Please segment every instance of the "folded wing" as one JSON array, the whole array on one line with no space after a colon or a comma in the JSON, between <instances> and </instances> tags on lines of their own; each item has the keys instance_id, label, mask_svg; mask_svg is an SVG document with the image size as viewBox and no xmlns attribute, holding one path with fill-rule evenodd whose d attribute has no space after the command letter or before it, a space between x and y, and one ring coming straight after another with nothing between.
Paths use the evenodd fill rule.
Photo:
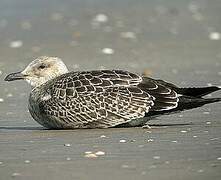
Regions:
<instances>
[{"instance_id":1,"label":"folded wing","mask_svg":"<svg viewBox=\"0 0 221 180\"><path fill-rule=\"evenodd\" d=\"M87 128L102 127L102 128L109 127L113 127L119 124L125 123L138 118L144 117L145 115L154 104L153 101L153 97L137 86L142 80L140 76L128 72L115 70L111 71L96 71L67 74L63 77L61 77L49 87L51 98L46 101L42 101L41 106L45 114L58 118L65 122L65 123Z\"/></svg>"}]
</instances>

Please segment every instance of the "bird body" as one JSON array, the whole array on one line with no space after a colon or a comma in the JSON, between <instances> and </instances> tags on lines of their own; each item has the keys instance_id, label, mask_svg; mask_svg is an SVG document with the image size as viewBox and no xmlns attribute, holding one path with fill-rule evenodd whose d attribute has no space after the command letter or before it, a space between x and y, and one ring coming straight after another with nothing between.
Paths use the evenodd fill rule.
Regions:
<instances>
[{"instance_id":1,"label":"bird body","mask_svg":"<svg viewBox=\"0 0 221 180\"><path fill-rule=\"evenodd\" d=\"M33 89L30 95L29 102L29 109L33 117L41 124L46 127L65 128L98 128L113 127L120 124L126 123L134 119L141 118L145 116L154 105L156 98L147 92L149 91L156 95L158 94L159 98L164 98L161 103L165 103L154 107L157 110L165 110L177 107L176 106L178 101L177 94L173 91L162 86L157 85L151 82L142 85L143 80L141 76L126 71L118 70L103 70L99 71L71 72L60 76L52 80L47 82L40 86ZM42 119L49 119L46 121L42 121Z\"/></svg>"},{"instance_id":2,"label":"bird body","mask_svg":"<svg viewBox=\"0 0 221 180\"><path fill-rule=\"evenodd\" d=\"M122 126L137 126L144 125L147 120L138 120L146 116L151 116L169 112L193 108L201 106L205 104L220 101L219 98L204 99L202 96L220 89L219 87L191 88L180 88L170 83L163 81L141 76L127 71L119 70L102 70L75 72L69 72L63 62L59 59L48 57L41 57L36 60L27 66L23 72L9 74L4 80L9 81L19 79L26 79L33 87L29 99L29 110L33 118L40 124L49 129L63 129L86 128L104 128Z\"/></svg>"}]
</instances>

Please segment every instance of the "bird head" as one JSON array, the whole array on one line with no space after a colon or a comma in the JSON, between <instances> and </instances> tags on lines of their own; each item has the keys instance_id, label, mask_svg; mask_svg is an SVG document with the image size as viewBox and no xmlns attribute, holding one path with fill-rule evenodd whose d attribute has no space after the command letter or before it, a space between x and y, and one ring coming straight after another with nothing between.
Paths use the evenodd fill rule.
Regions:
<instances>
[{"instance_id":1,"label":"bird head","mask_svg":"<svg viewBox=\"0 0 221 180\"><path fill-rule=\"evenodd\" d=\"M34 60L22 71L14 73L12 73L6 76L5 81L24 80L25 80L34 88L43 84L50 80L55 78L59 76L68 72L68 70L66 66L62 61L62 60L56 57L52 57L42 56Z\"/></svg>"}]
</instances>

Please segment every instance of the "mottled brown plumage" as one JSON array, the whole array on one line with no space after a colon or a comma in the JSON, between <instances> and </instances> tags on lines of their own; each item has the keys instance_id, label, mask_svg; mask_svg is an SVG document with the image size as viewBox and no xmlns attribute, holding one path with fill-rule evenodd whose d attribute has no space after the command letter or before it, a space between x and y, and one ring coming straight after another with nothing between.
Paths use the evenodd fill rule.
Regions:
<instances>
[{"instance_id":1,"label":"mottled brown plumage","mask_svg":"<svg viewBox=\"0 0 221 180\"><path fill-rule=\"evenodd\" d=\"M204 95L207 92L212 92L219 89L203 88L196 93L196 89L190 88L186 89L180 88L174 85L161 80L155 80L147 77L143 77L127 71L117 70L103 70L76 72L69 72L64 64L60 59L52 57L40 57L26 67L24 71L17 73L13 73L7 76L5 80L9 81L19 79L25 79L31 84L33 88L29 98L29 110L32 116L37 122L46 127L52 129L85 128L105 128L119 126L137 126L145 124L147 120L138 120L147 115L151 116L153 115L176 110L181 110L200 106L204 104L214 102L221 99L212 99L206 100L200 97L200 93ZM190 97L193 92L198 95L197 97Z\"/></svg>"},{"instance_id":2,"label":"mottled brown plumage","mask_svg":"<svg viewBox=\"0 0 221 180\"><path fill-rule=\"evenodd\" d=\"M117 125L129 122L133 119L142 118L149 111L151 107L154 107L154 102L158 102L159 105L157 109L170 109L176 107L178 101L177 94L173 91L164 87L164 86L155 84L151 82L142 85L143 80L140 76L126 71L116 70L104 70L100 71L71 72L60 76L34 89L31 94L29 102L30 102L30 111L35 119L49 119L43 122L38 122L46 127L63 128L100 128L113 127ZM151 93L157 96L157 98L151 95ZM166 97L163 100L162 97Z\"/></svg>"}]
</instances>

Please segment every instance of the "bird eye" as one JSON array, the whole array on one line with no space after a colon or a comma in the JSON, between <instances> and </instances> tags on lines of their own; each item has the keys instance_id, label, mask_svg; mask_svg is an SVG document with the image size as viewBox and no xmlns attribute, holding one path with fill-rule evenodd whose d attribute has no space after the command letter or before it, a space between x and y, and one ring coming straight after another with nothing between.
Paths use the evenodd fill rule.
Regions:
<instances>
[{"instance_id":1,"label":"bird eye","mask_svg":"<svg viewBox=\"0 0 221 180\"><path fill-rule=\"evenodd\" d=\"M41 69L42 69L46 68L46 65L44 64L42 64L38 67Z\"/></svg>"}]
</instances>

